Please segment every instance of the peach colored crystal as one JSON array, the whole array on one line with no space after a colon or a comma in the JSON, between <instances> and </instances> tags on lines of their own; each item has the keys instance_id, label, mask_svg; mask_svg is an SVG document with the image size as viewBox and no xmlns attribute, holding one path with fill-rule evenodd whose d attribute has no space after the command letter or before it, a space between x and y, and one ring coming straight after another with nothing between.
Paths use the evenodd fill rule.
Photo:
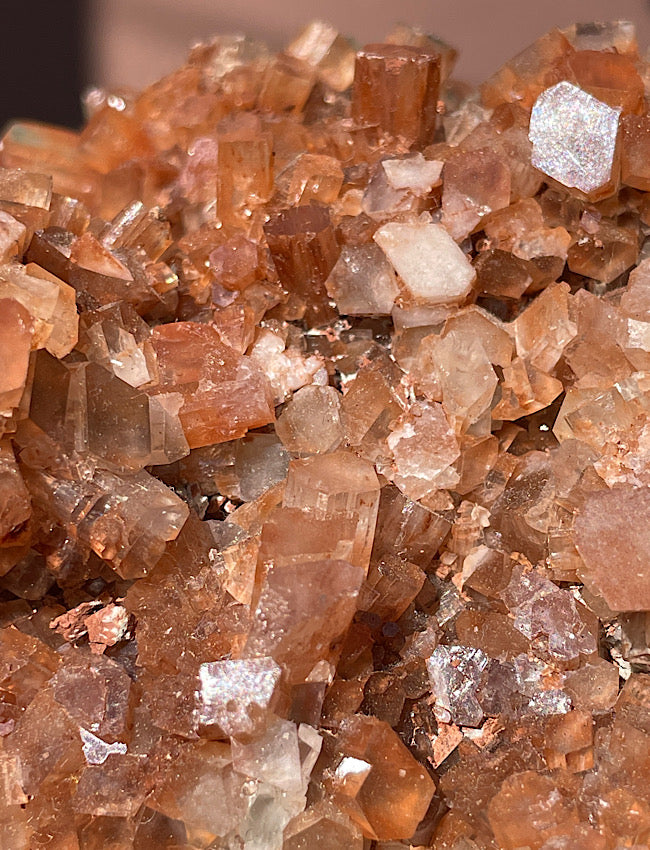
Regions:
<instances>
[{"instance_id":1,"label":"peach colored crystal","mask_svg":"<svg viewBox=\"0 0 650 850\"><path fill-rule=\"evenodd\" d=\"M192 48L187 63L142 90L91 89L83 99L87 123L78 132L28 121L13 121L0 138L0 848L6 850L632 850L650 842L650 172L649 61L628 21L578 24L543 35L474 90L451 76L457 51L435 36L404 24L361 50L326 21L315 21L278 53L243 35L219 35Z\"/></svg>"}]
</instances>

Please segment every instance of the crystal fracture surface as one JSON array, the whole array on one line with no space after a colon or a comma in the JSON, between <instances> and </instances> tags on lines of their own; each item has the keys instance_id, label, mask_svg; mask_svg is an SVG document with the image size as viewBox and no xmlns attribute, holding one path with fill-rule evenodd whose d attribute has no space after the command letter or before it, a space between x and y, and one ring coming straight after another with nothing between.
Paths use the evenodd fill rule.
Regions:
<instances>
[{"instance_id":1,"label":"crystal fracture surface","mask_svg":"<svg viewBox=\"0 0 650 850\"><path fill-rule=\"evenodd\" d=\"M86 125L80 132L16 120L0 138L0 850L621 850L650 847L650 65L629 22L581 24L549 32L504 65L477 92L450 77L457 52L434 35L403 25L359 51L329 23L315 20L278 54L243 36L218 36L193 48L185 65L141 91L92 89L85 98Z\"/></svg>"}]
</instances>

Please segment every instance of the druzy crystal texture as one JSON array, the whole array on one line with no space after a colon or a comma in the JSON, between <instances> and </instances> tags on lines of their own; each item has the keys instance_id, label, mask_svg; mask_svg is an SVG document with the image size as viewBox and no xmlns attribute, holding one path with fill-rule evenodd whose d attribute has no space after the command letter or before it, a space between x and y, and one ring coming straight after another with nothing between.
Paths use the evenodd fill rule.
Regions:
<instances>
[{"instance_id":1,"label":"druzy crystal texture","mask_svg":"<svg viewBox=\"0 0 650 850\"><path fill-rule=\"evenodd\" d=\"M80 132L16 120L0 139L0 850L617 850L650 847L650 67L638 48L632 24L618 21L553 30L504 65L477 91L451 77L457 51L432 35L404 26L360 49L324 21L311 23L279 54L242 36L220 35L193 48L185 65L142 91L93 89L85 99L87 122Z\"/></svg>"}]
</instances>

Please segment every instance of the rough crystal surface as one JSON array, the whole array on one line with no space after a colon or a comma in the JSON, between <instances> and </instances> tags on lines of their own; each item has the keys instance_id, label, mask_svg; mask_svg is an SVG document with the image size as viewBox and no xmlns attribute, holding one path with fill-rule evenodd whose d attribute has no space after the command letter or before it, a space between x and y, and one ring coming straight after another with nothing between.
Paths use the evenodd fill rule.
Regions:
<instances>
[{"instance_id":1,"label":"rough crystal surface","mask_svg":"<svg viewBox=\"0 0 650 850\"><path fill-rule=\"evenodd\" d=\"M201 665L199 672L201 685L200 696L199 722L203 725L218 726L226 736L237 737L249 735L259 723L259 716L269 707L281 674L280 668L271 658L209 662Z\"/></svg>"}]
</instances>

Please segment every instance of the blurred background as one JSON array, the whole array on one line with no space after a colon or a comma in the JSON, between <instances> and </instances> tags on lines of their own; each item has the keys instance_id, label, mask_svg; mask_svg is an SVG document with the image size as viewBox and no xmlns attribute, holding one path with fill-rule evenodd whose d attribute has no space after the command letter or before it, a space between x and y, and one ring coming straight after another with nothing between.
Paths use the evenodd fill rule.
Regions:
<instances>
[{"instance_id":1,"label":"blurred background","mask_svg":"<svg viewBox=\"0 0 650 850\"><path fill-rule=\"evenodd\" d=\"M455 76L477 84L514 54L552 27L580 21L625 19L635 21L640 45L644 51L650 42L650 0L513 0L328 0L177 0L25 0L4 4L0 56L0 124L12 117L36 118L73 127L81 124L80 95L88 84L142 87L182 63L191 44L218 32L244 32L279 49L309 20L323 17L360 44L381 40L396 23L405 22L436 34L461 50Z\"/></svg>"}]
</instances>

